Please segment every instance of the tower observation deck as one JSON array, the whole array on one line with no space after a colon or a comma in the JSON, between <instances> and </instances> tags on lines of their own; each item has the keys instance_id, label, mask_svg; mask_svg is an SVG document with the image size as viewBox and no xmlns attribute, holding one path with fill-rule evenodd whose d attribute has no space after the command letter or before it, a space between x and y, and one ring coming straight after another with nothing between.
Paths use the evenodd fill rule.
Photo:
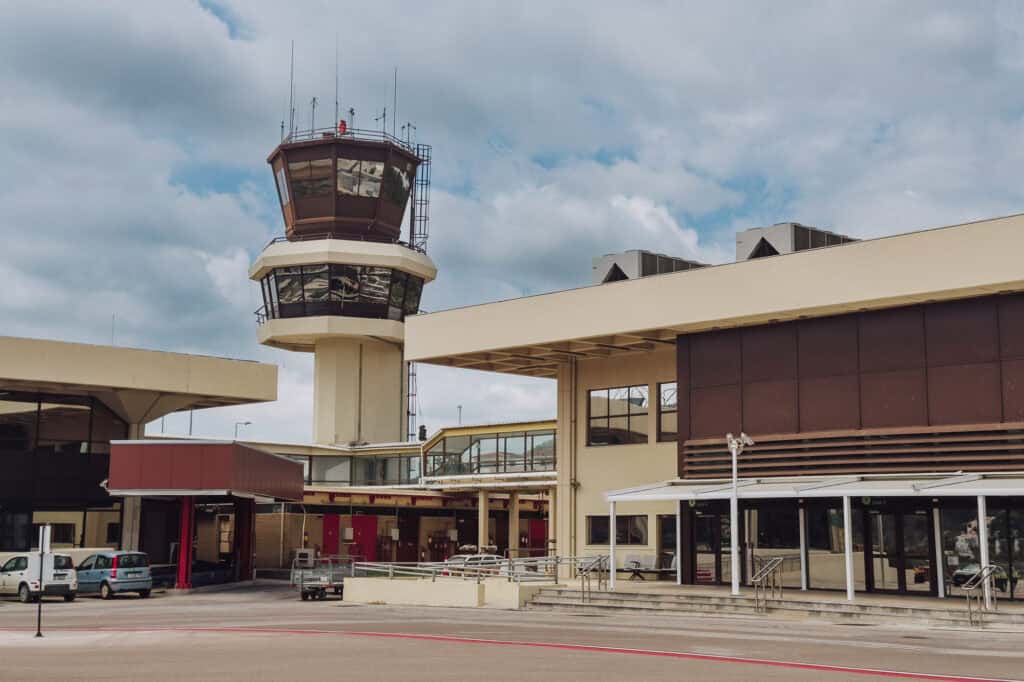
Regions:
<instances>
[{"instance_id":1,"label":"tower observation deck","mask_svg":"<svg viewBox=\"0 0 1024 682\"><path fill-rule=\"evenodd\" d=\"M430 187L416 173L429 177L430 147L415 145L379 131L346 130L343 124L339 128L296 132L285 138L269 156L286 232L265 247L248 274L260 286L264 305L257 311L258 339L263 344L288 350L315 353L314 441L325 444L401 441L407 432L407 366L404 360L404 318L418 312L424 285L436 278L436 268L425 252L426 203L423 198ZM407 221L408 229L405 242L402 225Z\"/></svg>"}]
</instances>

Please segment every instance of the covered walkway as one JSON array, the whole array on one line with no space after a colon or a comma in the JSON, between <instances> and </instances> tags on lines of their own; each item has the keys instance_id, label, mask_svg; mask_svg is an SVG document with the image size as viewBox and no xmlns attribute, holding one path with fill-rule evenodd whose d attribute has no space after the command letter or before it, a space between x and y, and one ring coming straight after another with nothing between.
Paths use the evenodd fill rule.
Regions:
<instances>
[{"instance_id":1,"label":"covered walkway","mask_svg":"<svg viewBox=\"0 0 1024 682\"><path fill-rule=\"evenodd\" d=\"M1024 514L1024 473L1001 473L752 478L708 480L675 480L606 493L613 525L619 503L677 501L676 546L683 549L674 563L676 583L732 583L734 588L747 582L763 560L782 556L785 584L804 590L820 587L844 589L846 601L862 598L864 593L922 594L943 598L954 594L981 566L998 565L992 585L986 584L986 601L991 601L994 588L1003 599L1024 597ZM738 518L733 518L726 503L735 494L739 504ZM732 557L732 531L735 527L739 558ZM615 536L611 536L610 552L615 562Z\"/></svg>"}]
</instances>

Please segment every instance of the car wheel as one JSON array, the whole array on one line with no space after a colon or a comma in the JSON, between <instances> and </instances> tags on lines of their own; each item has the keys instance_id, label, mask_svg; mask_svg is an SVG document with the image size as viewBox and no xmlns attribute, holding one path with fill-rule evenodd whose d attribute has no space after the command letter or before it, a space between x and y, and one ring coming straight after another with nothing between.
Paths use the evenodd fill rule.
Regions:
<instances>
[{"instance_id":1,"label":"car wheel","mask_svg":"<svg viewBox=\"0 0 1024 682\"><path fill-rule=\"evenodd\" d=\"M112 598L113 593L108 583L102 582L100 589L100 595L101 599L107 600Z\"/></svg>"},{"instance_id":2,"label":"car wheel","mask_svg":"<svg viewBox=\"0 0 1024 682\"><path fill-rule=\"evenodd\" d=\"M310 596L307 592L302 592L301 595L301 600L304 601L308 601Z\"/></svg>"},{"instance_id":3,"label":"car wheel","mask_svg":"<svg viewBox=\"0 0 1024 682\"><path fill-rule=\"evenodd\" d=\"M68 593L63 596L64 601L67 602L73 602L76 598L76 593Z\"/></svg>"},{"instance_id":4,"label":"car wheel","mask_svg":"<svg viewBox=\"0 0 1024 682\"><path fill-rule=\"evenodd\" d=\"M26 584L22 584L19 588L18 593L18 598L21 603L28 603L33 600L29 589Z\"/></svg>"},{"instance_id":5,"label":"car wheel","mask_svg":"<svg viewBox=\"0 0 1024 682\"><path fill-rule=\"evenodd\" d=\"M140 598L144 599L149 598L151 594L151 590L145 589L147 590L140 590L138 594Z\"/></svg>"}]
</instances>

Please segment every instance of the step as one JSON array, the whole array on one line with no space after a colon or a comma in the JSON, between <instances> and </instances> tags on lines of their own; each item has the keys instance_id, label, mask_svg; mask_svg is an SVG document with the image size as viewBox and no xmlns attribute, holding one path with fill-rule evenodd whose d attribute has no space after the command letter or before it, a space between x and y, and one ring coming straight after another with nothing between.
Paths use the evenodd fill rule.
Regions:
<instances>
[{"instance_id":1,"label":"step","mask_svg":"<svg viewBox=\"0 0 1024 682\"><path fill-rule=\"evenodd\" d=\"M702 595L658 595L626 593L593 592L587 603L583 604L580 592L568 589L546 589L536 593L527 608L573 609L584 607L609 611L620 610L638 612L748 614L757 614L753 599L740 597L713 597ZM966 609L890 606L874 604L853 604L782 599L769 601L767 613L785 615L864 620L883 622L895 618L949 625L969 625ZM994 611L985 614L985 622L991 625L1024 625L1024 614Z\"/></svg>"}]
</instances>

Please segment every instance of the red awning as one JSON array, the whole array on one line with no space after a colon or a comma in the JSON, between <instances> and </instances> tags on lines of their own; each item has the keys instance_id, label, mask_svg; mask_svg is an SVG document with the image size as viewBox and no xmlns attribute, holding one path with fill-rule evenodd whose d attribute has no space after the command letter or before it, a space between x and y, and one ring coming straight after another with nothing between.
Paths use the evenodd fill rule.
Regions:
<instances>
[{"instance_id":1,"label":"red awning","mask_svg":"<svg viewBox=\"0 0 1024 682\"><path fill-rule=\"evenodd\" d=\"M301 463L231 441L112 441L107 489L112 496L150 495L235 496L294 501L301 501L303 494L303 469Z\"/></svg>"}]
</instances>

